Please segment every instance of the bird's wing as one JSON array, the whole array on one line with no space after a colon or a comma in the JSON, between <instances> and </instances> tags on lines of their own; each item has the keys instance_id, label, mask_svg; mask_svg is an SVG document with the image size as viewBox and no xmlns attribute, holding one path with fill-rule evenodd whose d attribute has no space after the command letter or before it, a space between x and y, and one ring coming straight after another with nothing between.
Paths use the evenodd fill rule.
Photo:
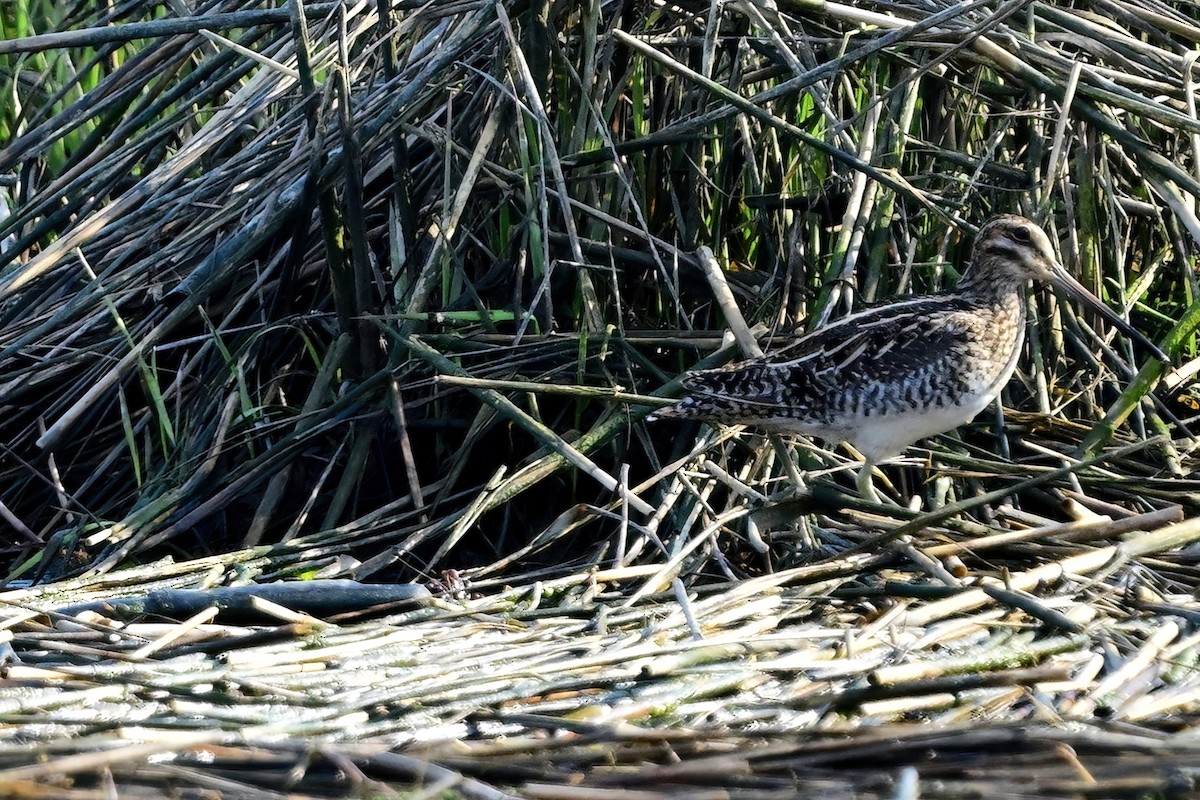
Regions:
<instances>
[{"instance_id":1,"label":"bird's wing","mask_svg":"<svg viewBox=\"0 0 1200 800\"><path fill-rule=\"evenodd\" d=\"M852 314L809 334L789 346L765 358L771 364L807 375L809 380L843 386L861 381L893 382L933 365L949 362L968 345L971 334L963 313L945 298L928 298L922 297Z\"/></svg>"},{"instance_id":2,"label":"bird's wing","mask_svg":"<svg viewBox=\"0 0 1200 800\"><path fill-rule=\"evenodd\" d=\"M743 409L788 407L794 416L803 416L809 409L832 403L835 395L870 385L899 383L926 374L934 384L956 380L956 355L969 345L970 332L962 317L943 300L931 304L920 299L858 313L811 333L788 346L764 357L687 375L682 382L690 394L710 400L735 400Z\"/></svg>"}]
</instances>

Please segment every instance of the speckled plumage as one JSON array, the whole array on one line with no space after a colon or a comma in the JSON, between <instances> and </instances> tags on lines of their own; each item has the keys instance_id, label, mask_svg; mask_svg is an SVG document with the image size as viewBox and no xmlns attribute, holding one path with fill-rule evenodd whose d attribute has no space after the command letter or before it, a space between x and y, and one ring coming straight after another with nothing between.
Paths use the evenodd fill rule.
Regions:
<instances>
[{"instance_id":1,"label":"speckled plumage","mask_svg":"<svg viewBox=\"0 0 1200 800\"><path fill-rule=\"evenodd\" d=\"M972 419L996 397L1013 374L1021 349L1025 326L1024 286L1031 280L1054 283L1140 341L1161 357L1161 352L1074 281L1058 263L1047 235L1024 217L1005 215L990 220L977 236L970 265L953 291L909 298L857 312L809 334L777 352L722 368L689 373L682 381L688 396L655 414L659 417L691 418L816 436L831 442L850 441L867 459L859 487L872 496L868 477L872 465L896 456L920 439L950 430Z\"/></svg>"}]
</instances>

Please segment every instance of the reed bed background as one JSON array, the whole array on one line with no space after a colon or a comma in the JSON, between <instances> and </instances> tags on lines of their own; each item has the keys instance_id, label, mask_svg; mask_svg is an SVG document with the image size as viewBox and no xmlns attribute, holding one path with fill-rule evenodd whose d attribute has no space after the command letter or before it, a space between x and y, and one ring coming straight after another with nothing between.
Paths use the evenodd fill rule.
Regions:
<instances>
[{"instance_id":1,"label":"reed bed background","mask_svg":"<svg viewBox=\"0 0 1200 800\"><path fill-rule=\"evenodd\" d=\"M12 102L0 106L0 509L11 665L0 693L0 785L150 796L165 784L238 796L271 796L285 780L313 797L416 789L470 796L600 797L630 790L701 797L1132 796L1193 790L1197 696L1195 458L1200 164L1194 66L1200 27L1189 4L974 2L716 4L381 2L202 3L188 13L151 3L23 6L1 9L0 71ZM978 225L997 212L1023 212L1046 225L1071 270L1173 356L1163 365L1046 295L1035 295L1026 355L997 412L926 444L876 482L898 505L867 504L852 494L854 454L814 444L644 420L685 370L738 357L724 330L741 316L768 348L864 303L952 286ZM187 588L343 578L427 586L402 608L311 616L274 607L249 621L140 612L124 618L103 601ZM717 296L702 245L712 249L733 299Z\"/></svg>"}]
</instances>

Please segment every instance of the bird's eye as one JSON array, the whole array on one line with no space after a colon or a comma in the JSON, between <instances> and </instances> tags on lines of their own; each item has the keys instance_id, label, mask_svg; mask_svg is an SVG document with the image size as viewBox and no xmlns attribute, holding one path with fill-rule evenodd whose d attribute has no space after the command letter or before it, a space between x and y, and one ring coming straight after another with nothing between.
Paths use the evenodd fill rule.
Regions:
<instances>
[{"instance_id":1,"label":"bird's eye","mask_svg":"<svg viewBox=\"0 0 1200 800\"><path fill-rule=\"evenodd\" d=\"M1017 241L1023 243L1027 243L1031 241L1031 237L1030 230L1026 227L1014 227L1011 232L1012 238Z\"/></svg>"}]
</instances>

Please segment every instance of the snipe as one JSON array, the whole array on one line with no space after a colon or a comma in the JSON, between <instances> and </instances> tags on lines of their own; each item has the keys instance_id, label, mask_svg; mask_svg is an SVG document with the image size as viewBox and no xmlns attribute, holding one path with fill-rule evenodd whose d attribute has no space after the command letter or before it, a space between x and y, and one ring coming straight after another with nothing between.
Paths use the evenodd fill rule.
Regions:
<instances>
[{"instance_id":1,"label":"snipe","mask_svg":"<svg viewBox=\"0 0 1200 800\"><path fill-rule=\"evenodd\" d=\"M900 300L851 314L768 356L721 368L690 373L682 380L688 395L672 406L657 411L654 416L699 419L716 423L753 425L768 430L817 436L831 443L847 441L866 457L856 484L865 498L878 499L870 479L874 465L896 456L920 439L946 432L968 422L993 401L1011 377L1021 351L1025 327L1025 285L1029 280L1052 284L1097 313L1165 362L1162 351L1086 290L1059 264L1048 236L1034 222L1020 216L1004 215L989 220L976 237L970 265L952 292Z\"/></svg>"}]
</instances>

